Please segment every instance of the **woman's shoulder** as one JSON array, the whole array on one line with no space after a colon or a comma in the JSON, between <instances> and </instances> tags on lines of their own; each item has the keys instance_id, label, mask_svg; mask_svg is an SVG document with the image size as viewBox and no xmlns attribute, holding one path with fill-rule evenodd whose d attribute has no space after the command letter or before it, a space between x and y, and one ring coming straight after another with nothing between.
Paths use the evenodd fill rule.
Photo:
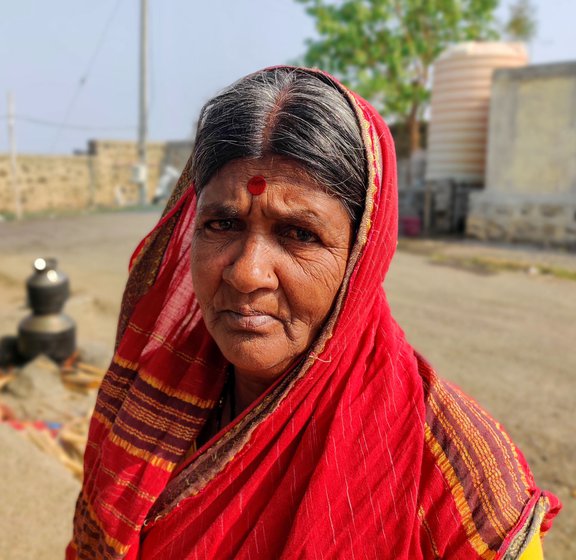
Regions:
<instances>
[{"instance_id":1,"label":"woman's shoulder","mask_svg":"<svg viewBox=\"0 0 576 560\"><path fill-rule=\"evenodd\" d=\"M423 535L436 557L465 558L498 558L515 543L526 541L532 527L539 529L541 522L533 517L542 509L542 518L551 507L546 498L536 487L533 478L524 458L501 425L468 396L452 384L440 378L423 358L418 356L419 370L423 381L425 402L424 445L419 511Z\"/></svg>"}]
</instances>

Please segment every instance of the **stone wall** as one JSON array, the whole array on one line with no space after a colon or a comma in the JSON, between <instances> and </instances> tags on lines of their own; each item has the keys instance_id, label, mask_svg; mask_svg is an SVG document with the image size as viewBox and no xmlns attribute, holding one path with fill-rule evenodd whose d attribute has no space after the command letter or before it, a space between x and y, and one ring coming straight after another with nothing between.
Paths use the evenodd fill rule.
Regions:
<instances>
[{"instance_id":1,"label":"stone wall","mask_svg":"<svg viewBox=\"0 0 576 560\"><path fill-rule=\"evenodd\" d=\"M65 156L21 155L17 161L17 178L20 190L22 210L26 213L35 213L43 211L64 210L71 210L83 208L89 204L91 183L90 170L90 156ZM10 161L8 155L0 155L0 213L11 214L15 209L15 197L12 183Z\"/></svg>"},{"instance_id":2,"label":"stone wall","mask_svg":"<svg viewBox=\"0 0 576 560\"><path fill-rule=\"evenodd\" d=\"M93 194L95 204L99 206L121 206L139 203L139 196L138 185L133 182L133 168L138 159L136 143L115 141L94 140L89 142L89 152L91 159L94 189ZM166 143L148 143L147 148L148 178L147 182L148 192L148 201L152 198L157 184L161 165L165 157Z\"/></svg>"},{"instance_id":3,"label":"stone wall","mask_svg":"<svg viewBox=\"0 0 576 560\"><path fill-rule=\"evenodd\" d=\"M133 167L137 160L137 147L135 142L104 140L91 140L88 145L88 153L80 155L37 155L23 154L17 156L17 177L20 188L22 209L25 214L56 211L77 210L93 206L113 207L139 203L138 187L133 181ZM148 201L153 198L163 167L168 164L177 169L182 169L191 151L191 143L187 141L149 143L147 151L148 167ZM10 215L15 213L15 198L8 154L0 154L0 215Z\"/></svg>"},{"instance_id":4,"label":"stone wall","mask_svg":"<svg viewBox=\"0 0 576 560\"><path fill-rule=\"evenodd\" d=\"M467 222L466 234L482 239L510 241L522 241L571 247L575 245L576 175L576 62L541 65L495 72L491 100L486 181L485 191L473 195Z\"/></svg>"}]
</instances>

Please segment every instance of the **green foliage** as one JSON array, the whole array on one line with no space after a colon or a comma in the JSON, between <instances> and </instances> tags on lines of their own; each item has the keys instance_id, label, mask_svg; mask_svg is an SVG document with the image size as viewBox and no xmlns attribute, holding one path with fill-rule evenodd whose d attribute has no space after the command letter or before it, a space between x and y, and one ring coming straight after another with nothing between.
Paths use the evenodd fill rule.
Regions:
<instances>
[{"instance_id":1,"label":"green foliage","mask_svg":"<svg viewBox=\"0 0 576 560\"><path fill-rule=\"evenodd\" d=\"M318 39L307 41L307 51L303 60L304 65L319 67L333 74L370 101L390 119L407 122L414 127L421 116L429 96L429 69L436 57L450 44L459 41L492 39L497 37L494 12L499 0L295 0L306 6L307 13L315 19Z\"/></svg>"},{"instance_id":2,"label":"green foliage","mask_svg":"<svg viewBox=\"0 0 576 560\"><path fill-rule=\"evenodd\" d=\"M537 30L537 22L535 16L535 9L529 0L519 0L510 7L510 16L505 26L504 30L507 37L513 40L529 42L535 37Z\"/></svg>"}]
</instances>

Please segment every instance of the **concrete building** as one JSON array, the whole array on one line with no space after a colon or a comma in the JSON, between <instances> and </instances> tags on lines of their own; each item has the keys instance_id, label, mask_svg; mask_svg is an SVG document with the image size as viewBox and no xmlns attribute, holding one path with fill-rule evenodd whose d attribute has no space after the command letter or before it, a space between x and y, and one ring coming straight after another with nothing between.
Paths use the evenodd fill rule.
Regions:
<instances>
[{"instance_id":1,"label":"concrete building","mask_svg":"<svg viewBox=\"0 0 576 560\"><path fill-rule=\"evenodd\" d=\"M525 46L520 43L494 42L463 42L447 48L434 63L430 108L430 117L425 182L426 188L423 213L428 231L438 233L462 233L464 229L469 194L484 188L486 145L493 73L496 69L513 68L527 65L528 56Z\"/></svg>"},{"instance_id":2,"label":"concrete building","mask_svg":"<svg viewBox=\"0 0 576 560\"><path fill-rule=\"evenodd\" d=\"M471 195L466 231L469 236L485 240L525 242L576 248L576 62L568 62L494 71L490 108L485 189Z\"/></svg>"}]
</instances>

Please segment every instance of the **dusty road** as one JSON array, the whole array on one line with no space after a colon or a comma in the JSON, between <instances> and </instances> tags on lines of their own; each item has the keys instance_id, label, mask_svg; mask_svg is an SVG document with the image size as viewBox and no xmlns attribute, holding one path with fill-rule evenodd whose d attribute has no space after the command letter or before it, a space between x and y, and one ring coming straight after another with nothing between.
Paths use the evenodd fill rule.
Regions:
<instances>
[{"instance_id":1,"label":"dusty road","mask_svg":"<svg viewBox=\"0 0 576 560\"><path fill-rule=\"evenodd\" d=\"M576 557L576 421L576 282L550 276L517 272L500 272L489 275L431 263L428 255L399 251L385 284L395 316L406 332L410 341L434 364L441 375L454 381L471 394L503 423L524 452L534 471L539 484L559 494L564 503L564 509L546 543L547 559L569 560ZM151 213L114 213L28 221L24 223L0 223L0 336L15 333L18 320L25 315L23 281L30 273L31 262L38 256L55 256L71 278L73 294L66 311L79 322L79 346L96 344L111 349L117 313L129 257L141 236L153 226L159 214ZM508 257L536 263L560 259L564 266L576 271L576 255L558 256L548 253L507 251ZM468 244L456 244L439 249L461 255L493 254L499 250ZM34 527L34 519L13 520L13 525ZM17 501L19 496L0 496L0 514L2 518L2 502ZM67 526L66 520L55 539L65 542ZM40 507L49 511L52 506L39 496ZM74 500L71 493L69 499L70 517Z\"/></svg>"}]
</instances>

